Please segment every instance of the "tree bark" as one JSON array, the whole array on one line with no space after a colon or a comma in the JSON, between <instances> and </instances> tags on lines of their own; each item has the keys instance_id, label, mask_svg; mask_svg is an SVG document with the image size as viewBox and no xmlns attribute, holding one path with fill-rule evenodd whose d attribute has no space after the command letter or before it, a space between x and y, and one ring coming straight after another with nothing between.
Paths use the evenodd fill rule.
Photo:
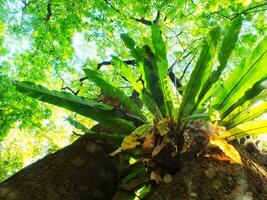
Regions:
<instances>
[{"instance_id":1,"label":"tree bark","mask_svg":"<svg viewBox=\"0 0 267 200\"><path fill-rule=\"evenodd\" d=\"M99 143L88 135L84 135L77 140L72 144L62 149L55 153L49 155L27 167L17 173L0 184L0 199L3 200L80 200L86 200L90 199L94 200L103 199L112 199L116 191L118 180L118 175L115 164L114 158L110 157L105 146Z\"/></svg>"},{"instance_id":2,"label":"tree bark","mask_svg":"<svg viewBox=\"0 0 267 200\"><path fill-rule=\"evenodd\" d=\"M108 153L111 152L105 142L96 140L88 135L84 135L72 144L53 154L49 155L27 167L0 184L0 199L3 200L100 200L111 200L115 194L119 183L119 175L117 171L116 158L110 157ZM184 161L179 169L173 176L173 180L169 184L163 183L153 188L152 194L145 199L152 200L213 200L263 200L267 199L267 178L266 164L267 158L263 156L263 162L258 162L258 159L241 148L239 150L243 159L243 165L231 163L227 157L217 152L203 155L199 157Z\"/></svg>"},{"instance_id":3,"label":"tree bark","mask_svg":"<svg viewBox=\"0 0 267 200\"><path fill-rule=\"evenodd\" d=\"M220 154L213 154L209 157L204 155L200 157L184 163L181 169L176 172L171 183L167 184L162 184L158 187L155 190L147 200L179 200L177 199L186 200L267 200L267 177L266 164L267 156L262 154L260 160L256 159L256 155L249 154L243 149L239 147L239 152L242 154L243 165L231 163L227 157Z\"/></svg>"}]
</instances>

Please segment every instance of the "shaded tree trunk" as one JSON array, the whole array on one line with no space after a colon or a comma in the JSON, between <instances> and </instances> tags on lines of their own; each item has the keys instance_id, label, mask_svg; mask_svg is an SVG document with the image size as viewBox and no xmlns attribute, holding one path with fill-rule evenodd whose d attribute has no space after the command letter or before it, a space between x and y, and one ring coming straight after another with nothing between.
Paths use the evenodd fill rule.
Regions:
<instances>
[{"instance_id":1,"label":"shaded tree trunk","mask_svg":"<svg viewBox=\"0 0 267 200\"><path fill-rule=\"evenodd\" d=\"M94 140L88 135L84 135L72 144L62 149L55 153L49 155L27 167L17 173L0 184L0 199L4 200L84 200L111 199L116 191L118 180L118 174L116 170L114 158L110 157L104 145L101 145Z\"/></svg>"},{"instance_id":2,"label":"shaded tree trunk","mask_svg":"<svg viewBox=\"0 0 267 200\"><path fill-rule=\"evenodd\" d=\"M102 199L105 200L113 199L119 184L119 177L116 164L118 161L108 155L110 151L102 141L96 141L86 134L72 144L53 154L49 155L27 167L0 184L0 200L7 200L92 200ZM260 163L253 157L240 148L243 158L243 165L230 163L228 159L220 154L212 153L209 157L203 156L183 162L180 168L173 176L172 182L168 184L163 183L155 187L153 192L145 199L154 200L174 200L178 199L185 200L230 200L234 199L239 200L263 200L267 199L267 182L266 167Z\"/></svg>"}]
</instances>

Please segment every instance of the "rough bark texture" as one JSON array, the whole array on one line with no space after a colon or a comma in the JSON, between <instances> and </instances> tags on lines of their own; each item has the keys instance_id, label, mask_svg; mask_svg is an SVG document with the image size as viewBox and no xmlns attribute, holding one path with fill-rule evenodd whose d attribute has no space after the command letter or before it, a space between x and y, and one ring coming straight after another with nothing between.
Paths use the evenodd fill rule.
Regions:
<instances>
[{"instance_id":1,"label":"rough bark texture","mask_svg":"<svg viewBox=\"0 0 267 200\"><path fill-rule=\"evenodd\" d=\"M263 162L259 163L255 158L247 153L243 150L239 149L243 158L243 165L229 163L229 159L221 155L214 154L209 157L203 156L185 163L181 169L175 173L172 183L160 185L151 195L148 199L151 200L179 200L177 199L186 200L267 200L267 175L266 167L262 164L266 164L266 154Z\"/></svg>"},{"instance_id":2,"label":"rough bark texture","mask_svg":"<svg viewBox=\"0 0 267 200\"><path fill-rule=\"evenodd\" d=\"M104 146L99 144L87 135L84 135L72 144L55 153L49 155L27 167L0 184L0 200L66 200L111 199L116 191L118 176L113 158L109 156Z\"/></svg>"},{"instance_id":3,"label":"rough bark texture","mask_svg":"<svg viewBox=\"0 0 267 200\"><path fill-rule=\"evenodd\" d=\"M24 169L0 184L0 199L3 200L97 200L111 200L118 187L118 174L116 170L116 161L108 155L107 146L101 140L101 144L93 139L89 136L85 135L69 146L53 154L49 155ZM243 158L243 165L234 164L230 162L229 158L217 152L210 153L208 158L207 154L190 160L185 160L179 169L173 176L172 182L168 184L164 183L154 188L155 189L147 199L152 200L218 200L267 200L266 156L260 164L257 158L240 149L240 152Z\"/></svg>"}]
</instances>

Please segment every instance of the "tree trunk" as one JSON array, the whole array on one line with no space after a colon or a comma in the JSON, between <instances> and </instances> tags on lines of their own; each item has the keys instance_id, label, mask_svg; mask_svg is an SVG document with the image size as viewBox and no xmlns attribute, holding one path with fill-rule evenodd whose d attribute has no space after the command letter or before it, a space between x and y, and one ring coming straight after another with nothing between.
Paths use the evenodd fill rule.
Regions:
<instances>
[{"instance_id":1,"label":"tree trunk","mask_svg":"<svg viewBox=\"0 0 267 200\"><path fill-rule=\"evenodd\" d=\"M242 156L243 164L241 165L232 163L226 156L219 154L213 154L208 157L207 156L203 156L184 163L181 169L175 173L172 183L160 185L151 195L148 199L151 200L179 200L177 199L186 200L267 200L267 180L266 161L267 159L266 154L257 154L257 159L255 155L249 154L243 149L239 147L239 151Z\"/></svg>"},{"instance_id":2,"label":"tree trunk","mask_svg":"<svg viewBox=\"0 0 267 200\"><path fill-rule=\"evenodd\" d=\"M27 167L0 184L0 200L92 200L99 199L107 200L112 199L118 187L119 177L116 168L116 160L108 155L110 150L106 148L102 141L96 141L86 134L72 144L53 154L49 155ZM214 199L223 200L267 200L266 159L265 166L260 163L253 157L242 149L239 150L243 158L243 165L233 164L225 155L213 153L208 158L206 154L197 158L185 161L174 175L172 182L168 184L164 183L155 187L153 192L145 199L154 200L210 200Z\"/></svg>"},{"instance_id":3,"label":"tree trunk","mask_svg":"<svg viewBox=\"0 0 267 200\"><path fill-rule=\"evenodd\" d=\"M55 153L49 155L25 168L0 184L0 199L3 200L80 200L86 200L90 199L94 200L101 199L112 199L116 190L118 179L118 174L115 166L115 162L114 158L110 157L104 146L99 144L88 135L84 135L72 144L62 149Z\"/></svg>"}]
</instances>

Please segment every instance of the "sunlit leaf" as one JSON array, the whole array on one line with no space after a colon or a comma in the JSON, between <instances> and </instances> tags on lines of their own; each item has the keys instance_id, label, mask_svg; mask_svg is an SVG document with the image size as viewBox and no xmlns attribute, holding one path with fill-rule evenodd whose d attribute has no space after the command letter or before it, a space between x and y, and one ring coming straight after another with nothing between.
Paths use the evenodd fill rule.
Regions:
<instances>
[{"instance_id":1,"label":"sunlit leaf","mask_svg":"<svg viewBox=\"0 0 267 200\"><path fill-rule=\"evenodd\" d=\"M209 143L218 147L225 153L225 155L229 157L237 163L240 164L242 164L241 158L239 152L231 145L225 140L224 139L219 137L219 136L215 134L210 137L210 141Z\"/></svg>"},{"instance_id":2,"label":"sunlit leaf","mask_svg":"<svg viewBox=\"0 0 267 200\"><path fill-rule=\"evenodd\" d=\"M189 82L187 83L187 87L184 93L183 100L180 107L178 120L179 119L178 123L182 125L181 126L183 129L185 125L185 119L194 112L197 107L196 106L196 101L200 90L206 82L212 69L212 64L213 58L216 48L218 42L218 38L219 30L217 27L216 29L214 29L210 32L208 37L203 42L203 44L201 52L197 62L191 74Z\"/></svg>"},{"instance_id":3,"label":"sunlit leaf","mask_svg":"<svg viewBox=\"0 0 267 200\"><path fill-rule=\"evenodd\" d=\"M212 72L199 94L196 106L197 107L203 99L204 97L204 100L208 98L216 89L216 85L214 85L221 75L222 71L224 70L227 65L227 63L234 48L240 32L242 24L242 18L240 14L236 19L235 18L229 27L226 34L223 39L218 55L218 59L220 64L215 71Z\"/></svg>"},{"instance_id":4,"label":"sunlit leaf","mask_svg":"<svg viewBox=\"0 0 267 200\"><path fill-rule=\"evenodd\" d=\"M264 77L255 83L252 87L253 88L248 89L242 97L236 102L227 109L222 115L222 119L224 119L226 117L233 111L238 107L243 105L246 101L250 100L260 95L263 90L267 88L263 84L261 84L267 80L267 76L265 77Z\"/></svg>"},{"instance_id":5,"label":"sunlit leaf","mask_svg":"<svg viewBox=\"0 0 267 200\"><path fill-rule=\"evenodd\" d=\"M256 82L260 80L267 75L266 67L267 57L267 37L265 37L258 45L254 50L251 55L238 67L236 67L234 71L230 75L228 79L224 83L216 92L215 100L212 102L212 106L216 109L224 112L240 98L244 95L246 91L252 87Z\"/></svg>"},{"instance_id":6,"label":"sunlit leaf","mask_svg":"<svg viewBox=\"0 0 267 200\"><path fill-rule=\"evenodd\" d=\"M99 86L106 96L112 97L119 100L126 109L127 109L133 114L137 115L141 120L145 121L146 119L144 115L142 113L140 109L124 92L118 88L114 86L103 78L101 74L95 71L88 68L85 68L84 70L88 78L92 81L98 86Z\"/></svg>"},{"instance_id":7,"label":"sunlit leaf","mask_svg":"<svg viewBox=\"0 0 267 200\"><path fill-rule=\"evenodd\" d=\"M102 123L109 127L111 127L120 133L126 134L130 132L135 129L134 125L131 122L121 118L116 112L113 112L112 107L108 106L104 104L98 103L85 98L73 95L69 93L56 91L51 91L44 87L33 83L24 81L25 82L19 82L15 83L17 90L22 93L33 98L61 107L69 110Z\"/></svg>"},{"instance_id":8,"label":"sunlit leaf","mask_svg":"<svg viewBox=\"0 0 267 200\"><path fill-rule=\"evenodd\" d=\"M170 118L166 118L162 119L158 122L157 122L155 126L160 134L162 136L167 134L170 130L169 126L170 120Z\"/></svg>"},{"instance_id":9,"label":"sunlit leaf","mask_svg":"<svg viewBox=\"0 0 267 200\"><path fill-rule=\"evenodd\" d=\"M262 115L267 112L267 102L257 102L256 105L253 105L247 108L242 110L237 113L237 117L235 114L232 119L232 117L228 119L226 117L227 122L226 125L228 128L232 128L238 125L246 122L251 121L256 118Z\"/></svg>"},{"instance_id":10,"label":"sunlit leaf","mask_svg":"<svg viewBox=\"0 0 267 200\"><path fill-rule=\"evenodd\" d=\"M113 55L112 59L115 64L120 70L121 74L126 80L130 82L133 88L140 94L140 98L150 112L155 115L161 116L161 113L156 102L152 96L146 91L148 90L144 88L142 83L139 79L139 81L137 81L138 78L134 76L134 75L130 68L123 62L118 58L114 56Z\"/></svg>"},{"instance_id":11,"label":"sunlit leaf","mask_svg":"<svg viewBox=\"0 0 267 200\"><path fill-rule=\"evenodd\" d=\"M140 142L136 140L140 139L137 136L133 135L129 134L131 135L126 136L123 140L122 145L121 143L121 147L118 148L118 149L109 155L114 156L121 152L121 151L128 150L135 148L136 146L140 144Z\"/></svg>"},{"instance_id":12,"label":"sunlit leaf","mask_svg":"<svg viewBox=\"0 0 267 200\"><path fill-rule=\"evenodd\" d=\"M168 64L166 50L165 44L162 37L159 27L155 24L152 24L151 28L152 36L152 41L155 52L156 59L157 63L157 69L160 83L164 96L165 101L164 103L166 112L166 116L170 116L172 113L173 106L171 94L171 91L169 87L168 74Z\"/></svg>"},{"instance_id":13,"label":"sunlit leaf","mask_svg":"<svg viewBox=\"0 0 267 200\"><path fill-rule=\"evenodd\" d=\"M245 136L257 135L262 134L266 134L267 132L267 120L253 120L255 121L250 121L239 125L229 130L228 129L228 134L223 135L223 138L225 138L230 141L235 139L237 138L241 138Z\"/></svg>"}]
</instances>

